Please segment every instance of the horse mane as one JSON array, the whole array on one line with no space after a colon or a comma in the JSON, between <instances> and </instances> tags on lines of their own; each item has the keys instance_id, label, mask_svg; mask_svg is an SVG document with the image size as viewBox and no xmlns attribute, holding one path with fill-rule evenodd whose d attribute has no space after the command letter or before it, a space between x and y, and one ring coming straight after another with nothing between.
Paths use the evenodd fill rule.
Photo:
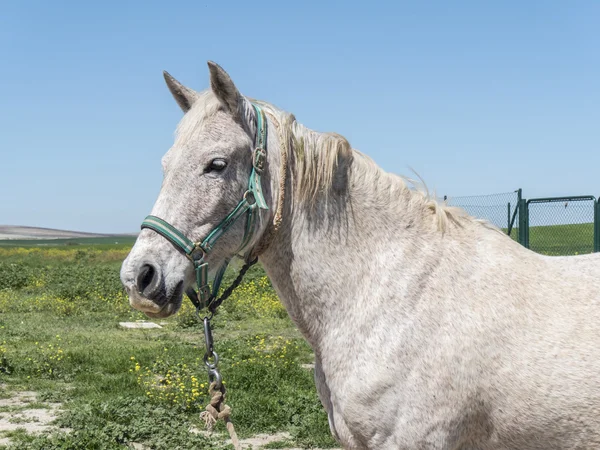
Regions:
<instances>
[{"instance_id":1,"label":"horse mane","mask_svg":"<svg viewBox=\"0 0 600 450\"><path fill-rule=\"evenodd\" d=\"M396 204L400 195L409 196L411 205L415 206L419 205L432 212L439 231L446 232L451 219L468 217L465 211L459 208L449 206L429 191L426 185L418 175L419 181L384 171L371 158L352 147L346 138L337 133L319 132L310 129L299 123L293 114L286 112L267 102L251 99L258 104L268 113L276 117L282 129L284 138L290 142L295 157L294 186L295 200L304 203L314 203L320 195L328 196L334 194L336 181L344 178L342 172L352 167L355 177L363 180L363 186L371 186L383 177L388 179L390 187L389 199Z\"/></svg>"},{"instance_id":2,"label":"horse mane","mask_svg":"<svg viewBox=\"0 0 600 450\"><path fill-rule=\"evenodd\" d=\"M265 112L277 120L281 137L287 141L294 157L294 165L290 175L293 183L293 201L302 204L314 204L322 195L326 199L347 189L348 171L352 168L353 179L360 180L363 188L379 183L384 178L389 186L386 197L386 207L398 206L398 213L402 213L399 199L408 197L410 206L419 207L432 212L438 231L447 232L450 221L466 218L494 228L491 224L470 217L460 208L449 206L429 191L422 179L418 181L385 171L370 158L352 147L346 138L336 133L327 133L314 131L299 123L293 114L284 111L272 104L264 101L246 98L262 107ZM222 106L210 89L198 93L198 97L191 109L187 112L177 128L176 139L185 139L196 131L208 117L213 116Z\"/></svg>"}]
</instances>

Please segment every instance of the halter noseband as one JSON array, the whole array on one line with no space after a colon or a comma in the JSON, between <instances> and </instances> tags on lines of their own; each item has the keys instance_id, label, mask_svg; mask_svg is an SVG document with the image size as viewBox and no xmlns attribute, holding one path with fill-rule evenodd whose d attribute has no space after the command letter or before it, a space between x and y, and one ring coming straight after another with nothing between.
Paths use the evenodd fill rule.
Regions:
<instances>
[{"instance_id":1,"label":"halter noseband","mask_svg":"<svg viewBox=\"0 0 600 450\"><path fill-rule=\"evenodd\" d=\"M205 306L209 306L217 295L226 269L231 259L226 259L216 273L211 290L208 281L208 263L203 259L209 254L220 237L240 218L246 213L246 224L242 242L235 254L240 253L249 243L253 235L258 214L258 209L268 210L261 186L261 175L266 164L267 148L267 121L263 110L257 104L253 104L257 117L257 131L252 159L253 166L247 190L238 204L202 241L194 242L172 225L160 218L152 215L147 216L141 225L141 229L148 228L163 236L179 249L193 262L198 290L197 294L192 287L186 293L195 306L199 309Z\"/></svg>"}]
</instances>

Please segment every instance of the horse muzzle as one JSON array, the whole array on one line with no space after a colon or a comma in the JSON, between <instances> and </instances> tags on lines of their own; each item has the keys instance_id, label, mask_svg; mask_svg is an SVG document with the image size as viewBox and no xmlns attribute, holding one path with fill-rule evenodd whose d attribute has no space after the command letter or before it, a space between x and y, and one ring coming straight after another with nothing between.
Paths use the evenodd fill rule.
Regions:
<instances>
[{"instance_id":1,"label":"horse muzzle","mask_svg":"<svg viewBox=\"0 0 600 450\"><path fill-rule=\"evenodd\" d=\"M128 280L124 284L129 297L129 302L132 307L144 313L150 317L157 318L167 317L176 313L181 306L184 284L183 280L178 282L174 288L169 291L166 285L165 280L160 271L157 267L151 264L145 263L135 270L135 274Z\"/></svg>"}]
</instances>

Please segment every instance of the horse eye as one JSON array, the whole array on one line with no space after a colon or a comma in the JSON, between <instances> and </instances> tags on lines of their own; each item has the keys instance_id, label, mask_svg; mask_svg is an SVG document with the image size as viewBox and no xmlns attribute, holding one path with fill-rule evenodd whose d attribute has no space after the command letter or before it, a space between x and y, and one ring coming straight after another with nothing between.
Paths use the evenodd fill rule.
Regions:
<instances>
[{"instance_id":1,"label":"horse eye","mask_svg":"<svg viewBox=\"0 0 600 450\"><path fill-rule=\"evenodd\" d=\"M206 169L205 172L217 171L221 171L225 169L227 165L226 161L225 161L221 159L214 159L209 165Z\"/></svg>"}]
</instances>

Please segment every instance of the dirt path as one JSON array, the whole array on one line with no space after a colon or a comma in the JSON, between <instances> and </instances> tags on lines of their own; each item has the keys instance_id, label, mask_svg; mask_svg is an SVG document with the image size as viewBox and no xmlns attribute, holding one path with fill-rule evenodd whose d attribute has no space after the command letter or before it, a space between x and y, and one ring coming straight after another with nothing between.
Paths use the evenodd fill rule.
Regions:
<instances>
[{"instance_id":1,"label":"dirt path","mask_svg":"<svg viewBox=\"0 0 600 450\"><path fill-rule=\"evenodd\" d=\"M239 441L244 450L262 450L268 445L273 443L289 441L291 440L291 435L285 431L273 434L259 434ZM199 430L195 428L190 432L201 434L209 438L215 436L204 430ZM298 448L282 447L280 448L268 447L274 450L303 450L305 449ZM137 450L150 450L149 448L137 443L138 447L133 446ZM339 448L327 449L330 450L343 450ZM323 449L314 448L311 450L321 450ZM224 439L227 436L223 435Z\"/></svg>"},{"instance_id":2,"label":"dirt path","mask_svg":"<svg viewBox=\"0 0 600 450\"><path fill-rule=\"evenodd\" d=\"M290 440L291 438L290 433L282 432L271 435L265 434L261 434L253 436L253 437L241 440L240 443L243 449L248 450L256 450L263 449L266 445L277 442ZM299 448L286 448L278 449L281 450L303 450ZM342 450L340 449L329 449L332 450ZM315 450L321 450L319 449L312 449Z\"/></svg>"},{"instance_id":3,"label":"dirt path","mask_svg":"<svg viewBox=\"0 0 600 450\"><path fill-rule=\"evenodd\" d=\"M10 432L22 429L31 434L35 434L49 430L53 428L52 422L57 418L57 414L61 407L61 403L47 403L37 402L35 392L27 391L11 392L9 398L0 398L0 446L5 446L10 444L10 439L5 435Z\"/></svg>"},{"instance_id":4,"label":"dirt path","mask_svg":"<svg viewBox=\"0 0 600 450\"><path fill-rule=\"evenodd\" d=\"M244 450L257 450L262 449L269 444L278 442L287 441L291 440L291 434L284 432L280 432L272 435L266 434L259 434L254 436L250 438L240 440L240 444ZM290 448L286 447L278 450L304 450L299 448ZM342 450L340 449L328 449L331 450ZM321 450L316 448L312 450Z\"/></svg>"}]
</instances>

